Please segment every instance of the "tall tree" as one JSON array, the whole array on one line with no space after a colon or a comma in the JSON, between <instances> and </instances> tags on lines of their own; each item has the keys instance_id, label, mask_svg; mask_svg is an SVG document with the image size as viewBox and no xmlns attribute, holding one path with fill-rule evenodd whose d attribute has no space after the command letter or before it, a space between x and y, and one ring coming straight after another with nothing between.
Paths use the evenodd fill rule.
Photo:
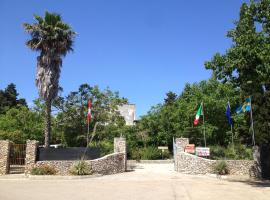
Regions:
<instances>
[{"instance_id":1,"label":"tall tree","mask_svg":"<svg viewBox=\"0 0 270 200\"><path fill-rule=\"evenodd\" d=\"M46 12L44 18L34 15L36 22L32 24L24 23L23 25L26 31L31 34L31 38L25 44L31 49L40 52L40 54L37 58L36 87L37 85L40 97L45 101L46 107L44 121L45 147L49 147L50 142L51 128L51 106L53 99L55 99L58 93L60 72L61 72L62 61L62 57L72 50L72 45L75 37L75 33L69 25L63 22L61 16L58 14Z\"/></svg>"},{"instance_id":2,"label":"tall tree","mask_svg":"<svg viewBox=\"0 0 270 200\"><path fill-rule=\"evenodd\" d=\"M60 133L61 131L65 137L65 142L70 146L85 146L87 140L86 136L87 130L87 104L89 99L91 99L93 104L92 111L93 118L91 119L90 128L91 135L90 142L96 139L103 140L106 134L108 139L108 132L113 138L112 132L113 128L117 128L120 127L124 119L120 115L117 107L128 102L126 98L121 98L117 92L113 92L108 88L104 90L100 90L98 86L91 87L91 86L87 84L83 84L79 86L77 91L70 92L68 96L64 98L58 98L58 101L54 101L55 104L57 102L56 108L57 107L59 111L57 114L56 123Z\"/></svg>"},{"instance_id":3,"label":"tall tree","mask_svg":"<svg viewBox=\"0 0 270 200\"><path fill-rule=\"evenodd\" d=\"M6 90L0 90L0 114L5 114L8 109L15 107L19 104L27 107L27 103L26 103L25 99L18 99L18 95L19 95L17 91L16 86L14 83L10 83L5 89Z\"/></svg>"},{"instance_id":4,"label":"tall tree","mask_svg":"<svg viewBox=\"0 0 270 200\"><path fill-rule=\"evenodd\" d=\"M270 45L270 0L260 0L258 1L253 1L249 4L243 3L240 10L240 18L235 24L235 28L228 32L228 37L232 39L233 44L231 48L228 49L224 55L218 54L220 53L215 54L212 60L205 63L206 69L212 69L218 79L224 82L232 82L236 88L240 88L240 93L242 97L242 101L250 95L252 98L254 126L255 130L256 139L259 143L270 142L270 136L269 132L270 124L270 56L269 58ZM246 120L249 124L250 119L248 115L246 115Z\"/></svg>"}]
</instances>

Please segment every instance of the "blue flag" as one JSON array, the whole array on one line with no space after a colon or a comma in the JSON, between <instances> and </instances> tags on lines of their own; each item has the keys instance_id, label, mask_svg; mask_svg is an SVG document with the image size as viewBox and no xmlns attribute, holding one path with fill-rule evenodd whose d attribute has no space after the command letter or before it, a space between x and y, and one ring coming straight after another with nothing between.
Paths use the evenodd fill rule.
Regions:
<instances>
[{"instance_id":1,"label":"blue flag","mask_svg":"<svg viewBox=\"0 0 270 200\"><path fill-rule=\"evenodd\" d=\"M250 97L248 97L245 102L245 111L251 111L251 101Z\"/></svg>"},{"instance_id":2,"label":"blue flag","mask_svg":"<svg viewBox=\"0 0 270 200\"><path fill-rule=\"evenodd\" d=\"M243 105L241 105L236 109L236 113L239 114L242 112L250 112L251 110L251 99L249 96L245 101Z\"/></svg>"},{"instance_id":3,"label":"blue flag","mask_svg":"<svg viewBox=\"0 0 270 200\"><path fill-rule=\"evenodd\" d=\"M229 102L228 101L226 112L226 116L228 120L228 122L231 126L233 124L233 120L232 120L230 106Z\"/></svg>"}]
</instances>

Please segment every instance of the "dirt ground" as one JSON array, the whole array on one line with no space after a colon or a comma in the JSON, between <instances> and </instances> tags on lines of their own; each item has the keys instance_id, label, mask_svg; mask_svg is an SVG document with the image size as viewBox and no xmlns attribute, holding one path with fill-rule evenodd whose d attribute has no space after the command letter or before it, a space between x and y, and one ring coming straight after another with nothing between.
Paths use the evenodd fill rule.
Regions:
<instances>
[{"instance_id":1,"label":"dirt ground","mask_svg":"<svg viewBox=\"0 0 270 200\"><path fill-rule=\"evenodd\" d=\"M259 182L243 180L239 181L233 180L224 180L206 176L187 175L174 172L173 168L173 164L137 164L133 171L126 172L126 173L93 178L70 180L54 180L50 179L44 180L34 180L23 178L0 178L0 200L46 200L50 199L63 200L123 200L194 200L206 200L210 199L217 200L268 200L270 199L270 182Z\"/></svg>"}]
</instances>

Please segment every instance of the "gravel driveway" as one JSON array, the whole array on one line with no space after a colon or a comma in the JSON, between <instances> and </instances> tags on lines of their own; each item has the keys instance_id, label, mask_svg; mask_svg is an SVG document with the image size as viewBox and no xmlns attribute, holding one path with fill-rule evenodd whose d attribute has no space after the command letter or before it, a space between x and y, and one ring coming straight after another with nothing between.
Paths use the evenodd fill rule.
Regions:
<instances>
[{"instance_id":1,"label":"gravel driveway","mask_svg":"<svg viewBox=\"0 0 270 200\"><path fill-rule=\"evenodd\" d=\"M247 200L251 199L262 200L270 200L270 183L253 182L220 180L216 178L205 176L184 175L173 171L173 164L137 164L134 170L126 173L86 179L68 180L32 180L20 178L18 179L10 179L0 178L0 200L47 200L51 199L58 200L127 200L178 200L204 200L208 199L219 200Z\"/></svg>"}]
</instances>

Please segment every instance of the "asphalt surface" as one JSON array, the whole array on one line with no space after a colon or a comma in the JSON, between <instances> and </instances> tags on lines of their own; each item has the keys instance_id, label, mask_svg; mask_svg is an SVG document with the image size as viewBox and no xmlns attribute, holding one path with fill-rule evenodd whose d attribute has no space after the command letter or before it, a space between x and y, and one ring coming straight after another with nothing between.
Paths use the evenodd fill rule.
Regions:
<instances>
[{"instance_id":1,"label":"asphalt surface","mask_svg":"<svg viewBox=\"0 0 270 200\"><path fill-rule=\"evenodd\" d=\"M67 180L47 179L33 180L14 176L12 177L4 177L0 178L0 200L47 200L51 199L62 200L148 200L212 200L247 200L251 199L258 200L270 200L270 182L252 182L244 180L240 181L224 180L206 176L199 176L187 175L174 172L173 168L173 164L137 164L133 171L125 172L127 173L98 177L81 179Z\"/></svg>"}]
</instances>

